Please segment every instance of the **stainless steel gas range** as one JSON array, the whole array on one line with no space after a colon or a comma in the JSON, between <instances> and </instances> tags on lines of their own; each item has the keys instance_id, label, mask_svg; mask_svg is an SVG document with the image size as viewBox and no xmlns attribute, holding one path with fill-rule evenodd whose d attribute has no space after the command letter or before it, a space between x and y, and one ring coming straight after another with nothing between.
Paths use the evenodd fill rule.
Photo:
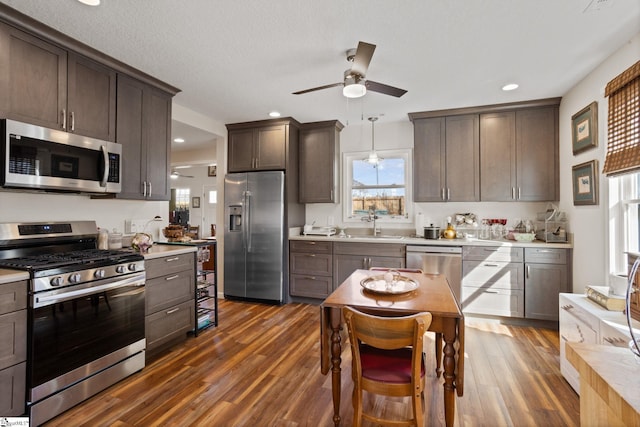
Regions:
<instances>
[{"instance_id":1,"label":"stainless steel gas range","mask_svg":"<svg viewBox=\"0 0 640 427\"><path fill-rule=\"evenodd\" d=\"M97 250L97 228L94 221L73 221L69 222L13 223L0 224L0 267L26 271L30 273L27 335L27 405L32 425L39 425L144 367L145 361L145 301L144 297L145 283L144 259L139 253L125 250Z\"/></svg>"}]
</instances>

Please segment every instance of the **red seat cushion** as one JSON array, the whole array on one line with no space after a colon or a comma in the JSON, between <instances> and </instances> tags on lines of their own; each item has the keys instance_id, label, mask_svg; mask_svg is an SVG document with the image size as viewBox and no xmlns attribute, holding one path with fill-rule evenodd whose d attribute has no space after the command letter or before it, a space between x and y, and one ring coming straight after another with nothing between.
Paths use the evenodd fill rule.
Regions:
<instances>
[{"instance_id":1,"label":"red seat cushion","mask_svg":"<svg viewBox=\"0 0 640 427\"><path fill-rule=\"evenodd\" d=\"M360 348L362 371L362 377L375 381L389 383L411 383L411 364L412 348L404 348L393 350L385 350L372 347L361 343ZM421 365L421 377L424 377L424 364L422 360Z\"/></svg>"}]
</instances>

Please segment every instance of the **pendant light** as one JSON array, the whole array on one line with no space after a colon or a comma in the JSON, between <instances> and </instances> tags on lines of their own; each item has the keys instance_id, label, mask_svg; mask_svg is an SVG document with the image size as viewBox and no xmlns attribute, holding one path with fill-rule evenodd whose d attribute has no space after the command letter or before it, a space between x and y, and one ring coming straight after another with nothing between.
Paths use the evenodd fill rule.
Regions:
<instances>
[{"instance_id":1,"label":"pendant light","mask_svg":"<svg viewBox=\"0 0 640 427\"><path fill-rule=\"evenodd\" d=\"M369 154L368 158L365 159L365 161L373 165L378 165L383 159L379 157L378 156L375 150L374 131L374 124L376 120L377 122L378 117L370 117L367 119L371 122L372 126L372 148L370 153Z\"/></svg>"}]
</instances>

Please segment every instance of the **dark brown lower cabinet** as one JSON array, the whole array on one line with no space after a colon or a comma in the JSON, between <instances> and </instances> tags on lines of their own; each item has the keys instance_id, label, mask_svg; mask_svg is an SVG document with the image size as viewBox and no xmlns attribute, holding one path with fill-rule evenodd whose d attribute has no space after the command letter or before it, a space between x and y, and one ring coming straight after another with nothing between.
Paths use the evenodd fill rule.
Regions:
<instances>
[{"instance_id":1,"label":"dark brown lower cabinet","mask_svg":"<svg viewBox=\"0 0 640 427\"><path fill-rule=\"evenodd\" d=\"M0 284L0 416L18 416L25 413L26 405L26 374L27 310L27 283L23 281Z\"/></svg>"}]
</instances>

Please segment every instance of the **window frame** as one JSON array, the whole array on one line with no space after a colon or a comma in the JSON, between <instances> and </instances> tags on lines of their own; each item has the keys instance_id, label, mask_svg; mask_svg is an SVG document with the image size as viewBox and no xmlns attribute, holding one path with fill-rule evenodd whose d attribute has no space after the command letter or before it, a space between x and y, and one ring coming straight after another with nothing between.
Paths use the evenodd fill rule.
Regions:
<instances>
[{"instance_id":1,"label":"window frame","mask_svg":"<svg viewBox=\"0 0 640 427\"><path fill-rule=\"evenodd\" d=\"M412 176L412 149L408 148L402 148L400 149L376 150L377 154L382 158L403 158L405 162L405 168L404 172L405 178L405 214L401 216L393 216L381 215L377 220L378 222L390 224L402 223L400 224L413 223L409 210L413 203ZM352 185L353 161L365 159L369 156L369 151L359 151L357 152L344 152L342 155L342 187L343 223L360 223L368 215L352 215Z\"/></svg>"},{"instance_id":2,"label":"window frame","mask_svg":"<svg viewBox=\"0 0 640 427\"><path fill-rule=\"evenodd\" d=\"M636 252L640 251L640 172L638 172L609 178L609 241L610 251L609 268L611 276L627 275L627 258L626 253L630 251Z\"/></svg>"}]
</instances>

